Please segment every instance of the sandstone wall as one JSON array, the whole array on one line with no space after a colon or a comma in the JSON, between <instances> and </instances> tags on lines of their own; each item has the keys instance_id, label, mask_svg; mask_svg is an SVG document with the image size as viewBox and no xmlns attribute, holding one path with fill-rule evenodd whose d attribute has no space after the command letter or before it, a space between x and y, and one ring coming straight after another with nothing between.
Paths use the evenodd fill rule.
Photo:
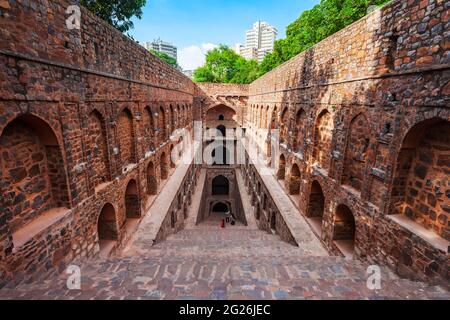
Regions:
<instances>
[{"instance_id":1,"label":"sandstone wall","mask_svg":"<svg viewBox=\"0 0 450 320\"><path fill-rule=\"evenodd\" d=\"M356 229L354 252L358 258L389 265L402 275L421 280L449 279L448 267L449 221L449 165L448 161L449 149L448 131L450 118L449 106L450 82L450 48L449 35L450 1L439 0L394 1L382 9L369 15L299 55L252 83L249 88L249 124L254 138L266 152L271 150L268 129L280 129L282 157L274 160L280 168L285 161L285 182L288 186L295 163L300 169L301 183L298 204L300 211L307 217L318 216L322 221L322 239L332 251L340 252L336 245L342 237L341 229L348 239L354 222ZM348 219L340 220L337 213L339 205L344 205L352 212L355 222ZM432 133L423 138L423 133L435 128ZM405 140L409 132L414 138ZM284 178L282 169L280 178Z\"/></svg>"},{"instance_id":2,"label":"sandstone wall","mask_svg":"<svg viewBox=\"0 0 450 320\"><path fill-rule=\"evenodd\" d=\"M17 283L58 267L60 271L74 259L90 257L98 253L104 242L113 241L116 249L130 236L130 219L140 219L171 172L170 152L181 136L191 133L193 120L205 120L208 112L217 119L220 109L229 108L236 114L236 122L247 128L267 153L272 151L271 129L281 129L282 156L274 160L278 167L278 176L296 200L300 213L321 222L320 235L331 252L342 253L337 241L352 241L357 258L389 265L402 275L421 280L448 279L449 207L449 140L450 49L449 34L450 0L394 1L289 61L250 85L196 84L87 11L82 9L81 30L67 30L65 9L77 0L0 1L0 192L0 288L14 276ZM279 232L286 241L293 241L287 226L264 187L258 185L254 170L247 170L248 189L259 190L252 198L262 229ZM163 222L158 238L162 239L183 227L185 212L197 174L198 167L192 165ZM173 129L187 129L169 140Z\"/></svg>"},{"instance_id":3,"label":"sandstone wall","mask_svg":"<svg viewBox=\"0 0 450 320\"><path fill-rule=\"evenodd\" d=\"M196 95L199 100L199 112L195 115L197 119L206 119L208 111L214 108L226 106L232 109L236 114L235 120L239 125L244 126L247 115L247 105L249 85L235 84L198 83L196 86Z\"/></svg>"},{"instance_id":4,"label":"sandstone wall","mask_svg":"<svg viewBox=\"0 0 450 320\"><path fill-rule=\"evenodd\" d=\"M69 30L66 26L66 7L79 2L63 0L38 0L34 1L2 1L0 6L0 174L2 178L0 186L0 287L14 276L16 282L37 276L55 268L63 269L72 259L90 257L98 253L104 241L116 241L116 248L129 236L130 219L138 219L145 214L148 202L169 174L170 149L179 141L168 139L174 128L184 128L188 130L181 135L191 134L194 84L181 73L150 54L143 48L83 8L81 30ZM106 230L104 239L99 239L97 229Z\"/></svg>"}]
</instances>

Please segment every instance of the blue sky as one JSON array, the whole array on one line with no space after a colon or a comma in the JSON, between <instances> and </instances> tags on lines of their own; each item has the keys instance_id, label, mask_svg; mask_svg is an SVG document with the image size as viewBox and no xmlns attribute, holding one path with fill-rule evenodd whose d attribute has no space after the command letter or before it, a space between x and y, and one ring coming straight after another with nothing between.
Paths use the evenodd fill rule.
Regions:
<instances>
[{"instance_id":1,"label":"blue sky","mask_svg":"<svg viewBox=\"0 0 450 320\"><path fill-rule=\"evenodd\" d=\"M193 69L201 65L204 61L204 54L218 44L234 45L245 41L245 31L251 28L254 22L258 20L264 20L278 28L279 32L278 38L283 38L285 34L285 28L292 22L305 10L312 8L320 0L147 0L142 20L135 19L135 28L130 32L133 37L141 43L152 40L157 37L177 45L179 52L179 63L185 69Z\"/></svg>"}]
</instances>

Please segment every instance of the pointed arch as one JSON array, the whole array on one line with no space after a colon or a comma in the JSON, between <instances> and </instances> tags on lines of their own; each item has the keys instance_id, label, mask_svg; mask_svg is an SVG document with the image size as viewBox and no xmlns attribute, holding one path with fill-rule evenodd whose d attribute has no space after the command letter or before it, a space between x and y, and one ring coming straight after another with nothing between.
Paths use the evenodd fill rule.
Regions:
<instances>
[{"instance_id":1,"label":"pointed arch","mask_svg":"<svg viewBox=\"0 0 450 320\"><path fill-rule=\"evenodd\" d=\"M95 109L88 115L88 134L87 136L89 148L86 149L87 156L91 163L89 171L89 175L93 186L97 186L111 180L109 160L106 127L104 117Z\"/></svg>"},{"instance_id":2,"label":"pointed arch","mask_svg":"<svg viewBox=\"0 0 450 320\"><path fill-rule=\"evenodd\" d=\"M168 163L167 158L165 153L164 151L161 155L160 160L160 172L161 180L165 180L168 179Z\"/></svg>"},{"instance_id":3,"label":"pointed arch","mask_svg":"<svg viewBox=\"0 0 450 320\"><path fill-rule=\"evenodd\" d=\"M209 121L237 121L237 114L236 110L227 105L223 104L219 104L207 110L206 116L206 120Z\"/></svg>"},{"instance_id":4,"label":"pointed arch","mask_svg":"<svg viewBox=\"0 0 450 320\"><path fill-rule=\"evenodd\" d=\"M181 126L183 116L180 105L178 104L177 103L176 111L176 115L174 117L175 123L174 128L174 132L177 129L182 127L182 124Z\"/></svg>"},{"instance_id":5,"label":"pointed arch","mask_svg":"<svg viewBox=\"0 0 450 320\"><path fill-rule=\"evenodd\" d=\"M159 133L160 144L167 140L167 127L166 114L164 109L165 108L161 106L159 109L159 115L158 113L159 123Z\"/></svg>"},{"instance_id":6,"label":"pointed arch","mask_svg":"<svg viewBox=\"0 0 450 320\"><path fill-rule=\"evenodd\" d=\"M128 108L124 108L119 115L117 127L118 135L118 142L120 151L120 155L121 167L123 168L128 165L136 162L135 137L134 129L133 124L133 117L131 112Z\"/></svg>"},{"instance_id":7,"label":"pointed arch","mask_svg":"<svg viewBox=\"0 0 450 320\"><path fill-rule=\"evenodd\" d=\"M172 169L176 167L176 163L174 161L174 145L171 145L169 153L170 162L170 166Z\"/></svg>"},{"instance_id":8,"label":"pointed arch","mask_svg":"<svg viewBox=\"0 0 450 320\"><path fill-rule=\"evenodd\" d=\"M157 195L158 188L158 184L157 182L155 166L153 162L151 161L150 161L147 167L147 194L150 195Z\"/></svg>"},{"instance_id":9,"label":"pointed arch","mask_svg":"<svg viewBox=\"0 0 450 320\"><path fill-rule=\"evenodd\" d=\"M181 106L181 114L179 127L185 128L187 121L187 109L183 103Z\"/></svg>"},{"instance_id":10,"label":"pointed arch","mask_svg":"<svg viewBox=\"0 0 450 320\"><path fill-rule=\"evenodd\" d=\"M300 170L298 165L294 163L291 169L289 185L289 194L292 195L296 195L300 194L301 175Z\"/></svg>"},{"instance_id":11,"label":"pointed arch","mask_svg":"<svg viewBox=\"0 0 450 320\"><path fill-rule=\"evenodd\" d=\"M264 128L266 129L270 129L270 108L268 105L265 110L265 121Z\"/></svg>"},{"instance_id":12,"label":"pointed arch","mask_svg":"<svg viewBox=\"0 0 450 320\"><path fill-rule=\"evenodd\" d=\"M119 237L118 226L117 222L116 211L113 205L107 202L103 207L100 213L97 224L98 239L99 239L100 247L101 249L106 241L117 241Z\"/></svg>"},{"instance_id":13,"label":"pointed arch","mask_svg":"<svg viewBox=\"0 0 450 320\"><path fill-rule=\"evenodd\" d=\"M136 180L132 179L128 182L125 192L125 203L126 219L130 219L139 218L141 214L140 213L140 200L138 186Z\"/></svg>"},{"instance_id":14,"label":"pointed arch","mask_svg":"<svg viewBox=\"0 0 450 320\"><path fill-rule=\"evenodd\" d=\"M143 122L145 138L147 143L147 151L151 151L155 150L155 145L154 141L155 133L155 122L153 114L150 107L148 106L144 109L143 118Z\"/></svg>"},{"instance_id":15,"label":"pointed arch","mask_svg":"<svg viewBox=\"0 0 450 320\"><path fill-rule=\"evenodd\" d=\"M317 180L314 180L311 185L311 186L307 211L307 217L312 218L319 218L322 220L324 216L325 204L325 198L323 190L320 184Z\"/></svg>"},{"instance_id":16,"label":"pointed arch","mask_svg":"<svg viewBox=\"0 0 450 320\"><path fill-rule=\"evenodd\" d=\"M169 137L175 130L175 118L174 109L172 104L170 104L169 109L169 120L170 128Z\"/></svg>"},{"instance_id":17,"label":"pointed arch","mask_svg":"<svg viewBox=\"0 0 450 320\"><path fill-rule=\"evenodd\" d=\"M336 209L334 218L333 233L333 240L336 245L346 257L352 258L354 253L356 234L356 226L355 219L353 213L347 205L341 204Z\"/></svg>"},{"instance_id":18,"label":"pointed arch","mask_svg":"<svg viewBox=\"0 0 450 320\"><path fill-rule=\"evenodd\" d=\"M287 133L289 125L289 112L288 107L285 107L281 114L280 121L280 143L286 143L287 141Z\"/></svg>"},{"instance_id":19,"label":"pointed arch","mask_svg":"<svg viewBox=\"0 0 450 320\"><path fill-rule=\"evenodd\" d=\"M334 127L333 118L331 113L327 110L323 110L316 119L314 133L314 145L313 154L314 162L322 168L329 171L331 159L331 151L332 135Z\"/></svg>"},{"instance_id":20,"label":"pointed arch","mask_svg":"<svg viewBox=\"0 0 450 320\"><path fill-rule=\"evenodd\" d=\"M277 129L277 109L276 106L272 112L271 121L270 129L274 130Z\"/></svg>"},{"instance_id":21,"label":"pointed arch","mask_svg":"<svg viewBox=\"0 0 450 320\"><path fill-rule=\"evenodd\" d=\"M278 168L277 176L278 180L283 180L285 179L286 171L286 159L284 155L285 154L281 154L279 159Z\"/></svg>"},{"instance_id":22,"label":"pointed arch","mask_svg":"<svg viewBox=\"0 0 450 320\"><path fill-rule=\"evenodd\" d=\"M3 209L10 213L8 220L1 221L0 228L7 224L13 233L48 210L55 208L70 208L68 185L63 155L56 133L46 121L32 114L27 114L18 117L6 125L0 137L0 172L2 184L2 201ZM23 205L27 199L29 206Z\"/></svg>"},{"instance_id":23,"label":"pointed arch","mask_svg":"<svg viewBox=\"0 0 450 320\"><path fill-rule=\"evenodd\" d=\"M350 124L347 136L347 143L344 160L343 172L341 181L343 185L348 185L357 190L361 191L364 181L364 177L367 161L367 157L370 140L370 130L369 123L363 114L359 114L353 118Z\"/></svg>"},{"instance_id":24,"label":"pointed arch","mask_svg":"<svg viewBox=\"0 0 450 320\"><path fill-rule=\"evenodd\" d=\"M296 152L302 152L304 148L304 137L303 130L306 123L306 113L303 108L299 109L296 115L294 137L295 135L293 149Z\"/></svg>"},{"instance_id":25,"label":"pointed arch","mask_svg":"<svg viewBox=\"0 0 450 320\"><path fill-rule=\"evenodd\" d=\"M450 242L450 228L448 222L450 218L450 198L439 193L448 189L449 185L450 157L450 121L439 118L433 118L419 123L410 128L403 141L397 157L391 193L390 214L404 215Z\"/></svg>"}]
</instances>

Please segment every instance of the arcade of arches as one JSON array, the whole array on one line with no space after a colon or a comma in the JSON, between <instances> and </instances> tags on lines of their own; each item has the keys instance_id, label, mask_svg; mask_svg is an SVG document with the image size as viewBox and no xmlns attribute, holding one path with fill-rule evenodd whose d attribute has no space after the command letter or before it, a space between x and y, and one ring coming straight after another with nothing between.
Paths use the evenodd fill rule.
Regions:
<instances>
[{"instance_id":1,"label":"arcade of arches","mask_svg":"<svg viewBox=\"0 0 450 320\"><path fill-rule=\"evenodd\" d=\"M87 12L93 34L75 33L68 36L63 21L56 21L51 35L36 33L18 12L24 11L24 2L10 1L7 9L10 19L0 16L0 22L9 32L0 34L1 83L0 99L0 288L34 280L40 275L50 274L75 260L121 258L131 247L140 258L150 259L151 253L172 252L163 258L213 254L210 240L229 241L240 248L224 255L255 264L246 256L235 256L253 250L261 250L261 259L270 266L274 260L285 263L318 256L325 265L333 259L346 266L355 262L385 266L399 277L434 285L446 285L450 279L448 267L450 242L450 132L448 48L443 29L432 26L448 23L448 6L441 1L424 0L430 9L426 12L418 1L395 1L296 57L249 85L221 84L196 84ZM40 7L63 12L55 0L37 0ZM402 38L396 52L387 48L393 31ZM230 211L237 223L221 229L219 222ZM213 157L213 162L195 161L199 153L195 146ZM93 48L107 36L115 46ZM26 19L40 19L38 12L31 11ZM193 143L194 137L204 137L200 145ZM178 256L177 245L188 247ZM216 252L225 253L230 246L225 245ZM116 48L131 48L126 53ZM242 142L247 148L239 153ZM38 45L29 42L38 37Z\"/></svg>"}]
</instances>

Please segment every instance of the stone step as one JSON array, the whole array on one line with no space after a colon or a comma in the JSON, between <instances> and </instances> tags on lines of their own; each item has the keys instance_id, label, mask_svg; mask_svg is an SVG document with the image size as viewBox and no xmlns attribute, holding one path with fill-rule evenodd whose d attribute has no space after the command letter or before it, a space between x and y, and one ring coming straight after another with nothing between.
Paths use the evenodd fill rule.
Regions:
<instances>
[{"instance_id":1,"label":"stone step","mask_svg":"<svg viewBox=\"0 0 450 320\"><path fill-rule=\"evenodd\" d=\"M151 248L151 252L152 256L159 255L202 256L207 255L237 257L250 257L267 256L271 257L296 256L315 256L314 252L311 251L306 248L302 248L283 242L276 236L259 231L246 231L245 233L236 230L230 231L219 231L187 230L171 236L162 243L158 244ZM141 255L147 254L147 250L144 250ZM139 254L135 250L134 255Z\"/></svg>"},{"instance_id":2,"label":"stone step","mask_svg":"<svg viewBox=\"0 0 450 320\"><path fill-rule=\"evenodd\" d=\"M249 246L258 247L265 247L280 248L293 249L299 247L286 243L282 243L278 240L274 239L256 239L252 238L238 239L225 239L218 236L217 237L207 238L202 239L186 237L184 238L172 238L165 241L164 244L156 244L155 247L165 248L177 245L180 245L180 247L185 247L194 245L199 246L207 245L218 246L234 246L251 247Z\"/></svg>"},{"instance_id":3,"label":"stone step","mask_svg":"<svg viewBox=\"0 0 450 320\"><path fill-rule=\"evenodd\" d=\"M155 245L150 241L139 239L133 250L121 256L87 261L81 264L82 290L69 291L66 287L67 275L63 274L51 276L31 284L23 284L13 289L0 290L0 299L186 299L190 298L203 299L422 299L449 299L448 293L445 289L400 279L387 268L381 268L382 282L382 290L371 291L367 286L367 267L365 263L334 256L315 255L313 251L283 242L275 235L245 227L239 227L222 229L216 226L199 225L191 227L169 237L163 242Z\"/></svg>"},{"instance_id":4,"label":"stone step","mask_svg":"<svg viewBox=\"0 0 450 320\"><path fill-rule=\"evenodd\" d=\"M277 235L272 234L258 230L249 230L244 228L242 229L233 230L229 229L225 230L219 228L209 229L203 229L197 229L185 230L180 232L175 235L170 236L165 242L170 241L183 241L187 239L194 241L198 240L201 241L210 241L225 240L236 241L240 240L257 241L267 241L278 242L284 244Z\"/></svg>"},{"instance_id":5,"label":"stone step","mask_svg":"<svg viewBox=\"0 0 450 320\"><path fill-rule=\"evenodd\" d=\"M275 244L269 242L259 241L261 242L247 241L244 245L238 241L228 241L206 242L191 241L193 240L177 241L171 240L163 246L159 245L154 246L151 250L153 254L157 251L168 252L174 250L178 251L182 254L189 254L189 251L202 251L214 255L220 252L234 251L237 255L249 253L259 253L263 255L270 253L300 254L303 252L309 252L308 250L294 246ZM317 256L312 253L311 253L312 256Z\"/></svg>"},{"instance_id":6,"label":"stone step","mask_svg":"<svg viewBox=\"0 0 450 320\"><path fill-rule=\"evenodd\" d=\"M88 265L82 268L82 291L69 291L65 289L66 281L65 276L11 290L0 290L0 299L19 298L46 299L56 298L61 299L79 298L96 299L145 298L172 299L194 296L200 298L221 299L225 293L229 299L239 298L272 299L294 298L325 299L358 299L363 298L414 299L426 297L436 299L448 298L447 292L441 288L428 286L383 274L382 290L372 291L367 288L365 269L361 266L339 258L304 258L292 264L288 261L256 261L252 259L243 261L196 259L174 258L173 259L137 258L114 259Z\"/></svg>"},{"instance_id":7,"label":"stone step","mask_svg":"<svg viewBox=\"0 0 450 320\"><path fill-rule=\"evenodd\" d=\"M354 270L339 266L324 266L318 269L310 267L312 265L294 264L289 264L283 265L258 262L258 264L246 263L234 263L222 261L209 261L195 261L151 261L142 261L138 264L133 262L127 263L123 260L119 264L115 261L87 267L82 269L82 274L83 278L90 282L95 282L100 284L104 281L111 281L122 273L135 278L144 277L154 279L168 279L180 283L194 278L212 281L259 279L259 281L274 282L286 280L314 280L318 281L323 280L333 281L345 279L355 281L361 281L364 277L364 273L360 270ZM56 280L54 279L41 282L41 285L48 288L56 288L61 285L64 286L65 277L63 275ZM116 272L121 268L125 271ZM391 281L396 281L396 279L388 279ZM59 285L54 286L55 283Z\"/></svg>"}]
</instances>

